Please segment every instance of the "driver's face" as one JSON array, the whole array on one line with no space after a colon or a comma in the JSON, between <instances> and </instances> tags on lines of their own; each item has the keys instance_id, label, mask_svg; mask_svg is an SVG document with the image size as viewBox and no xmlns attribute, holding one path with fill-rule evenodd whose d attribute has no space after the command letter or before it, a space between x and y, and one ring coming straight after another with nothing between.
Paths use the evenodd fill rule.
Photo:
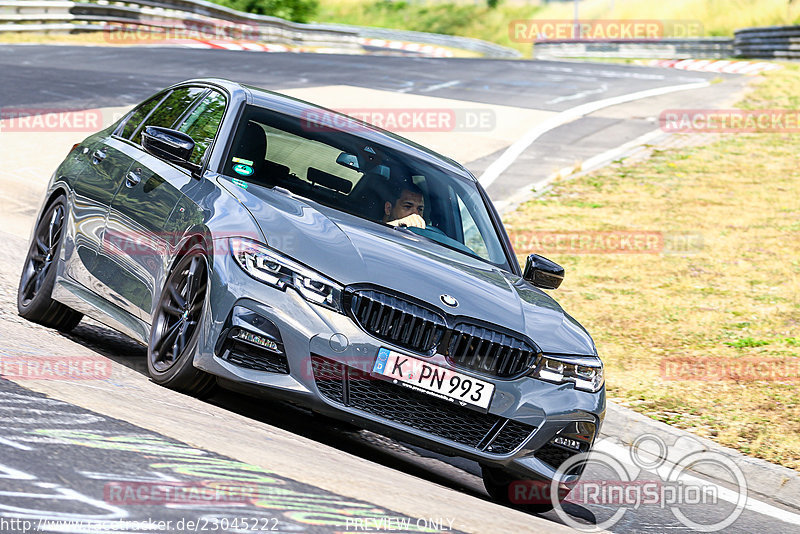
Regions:
<instances>
[{"instance_id":1,"label":"driver's face","mask_svg":"<svg viewBox=\"0 0 800 534\"><path fill-rule=\"evenodd\" d=\"M423 216L424 206L424 200L422 195L407 190L403 190L401 195L397 202L393 205L389 202L385 202L385 208L386 220L391 221L398 220L413 214Z\"/></svg>"}]
</instances>

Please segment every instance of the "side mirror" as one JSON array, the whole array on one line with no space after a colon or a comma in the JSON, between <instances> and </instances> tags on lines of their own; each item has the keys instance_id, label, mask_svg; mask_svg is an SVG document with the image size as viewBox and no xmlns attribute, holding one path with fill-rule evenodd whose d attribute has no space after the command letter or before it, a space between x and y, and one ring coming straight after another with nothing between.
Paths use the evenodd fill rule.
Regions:
<instances>
[{"instance_id":1,"label":"side mirror","mask_svg":"<svg viewBox=\"0 0 800 534\"><path fill-rule=\"evenodd\" d=\"M161 159L178 165L188 169L195 175L199 175L201 167L189 161L195 146L194 140L188 135L182 132L175 130L161 127L151 126L146 126L142 133L142 145L145 151Z\"/></svg>"},{"instance_id":2,"label":"side mirror","mask_svg":"<svg viewBox=\"0 0 800 534\"><path fill-rule=\"evenodd\" d=\"M558 264L544 257L537 254L530 254L527 259L524 271L523 278L537 287L545 289L557 289L563 281L565 273L564 268Z\"/></svg>"}]
</instances>

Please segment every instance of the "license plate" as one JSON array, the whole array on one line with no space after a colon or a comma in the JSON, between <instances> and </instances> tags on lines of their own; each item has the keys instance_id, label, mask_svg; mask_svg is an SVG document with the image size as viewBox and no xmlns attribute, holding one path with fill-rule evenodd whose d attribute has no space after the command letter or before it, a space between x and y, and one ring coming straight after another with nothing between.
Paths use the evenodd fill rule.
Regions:
<instances>
[{"instance_id":1,"label":"license plate","mask_svg":"<svg viewBox=\"0 0 800 534\"><path fill-rule=\"evenodd\" d=\"M373 369L374 374L391 379L395 383L402 385L416 391L422 392L465 407L477 408L483 411L487 411L494 391L494 384L385 348L380 348Z\"/></svg>"}]
</instances>

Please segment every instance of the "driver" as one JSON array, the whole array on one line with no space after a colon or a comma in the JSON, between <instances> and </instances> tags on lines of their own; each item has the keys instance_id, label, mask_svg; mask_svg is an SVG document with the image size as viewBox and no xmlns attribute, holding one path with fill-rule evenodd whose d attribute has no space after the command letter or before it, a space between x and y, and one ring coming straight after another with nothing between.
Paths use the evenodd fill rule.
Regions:
<instances>
[{"instance_id":1,"label":"driver","mask_svg":"<svg viewBox=\"0 0 800 534\"><path fill-rule=\"evenodd\" d=\"M427 224L423 218L424 204L424 199L422 190L417 186L411 183L405 183L399 190L399 194L394 199L386 201L384 207L384 216L381 222L393 226L399 226L425 228Z\"/></svg>"}]
</instances>

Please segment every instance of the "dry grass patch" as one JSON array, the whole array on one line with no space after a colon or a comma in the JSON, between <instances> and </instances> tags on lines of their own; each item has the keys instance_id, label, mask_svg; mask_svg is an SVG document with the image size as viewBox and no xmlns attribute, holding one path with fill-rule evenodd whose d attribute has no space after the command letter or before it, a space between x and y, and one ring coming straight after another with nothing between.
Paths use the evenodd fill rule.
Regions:
<instances>
[{"instance_id":1,"label":"dry grass patch","mask_svg":"<svg viewBox=\"0 0 800 534\"><path fill-rule=\"evenodd\" d=\"M60 33L56 32L43 34L36 32L4 32L0 33L0 43L19 43L46 44L105 45L109 46L114 44L108 37L108 33L101 31L93 32L71 33Z\"/></svg>"},{"instance_id":2,"label":"dry grass patch","mask_svg":"<svg viewBox=\"0 0 800 534\"><path fill-rule=\"evenodd\" d=\"M707 146L655 152L648 160L630 165L618 164L576 180L562 183L540 198L526 204L505 220L512 235L527 231L657 231L668 235L700 236L703 245L690 253L549 255L567 268L567 279L553 295L590 330L606 363L608 397L654 418L694 432L757 457L800 470L800 288L800 134L730 134ZM789 361L795 365L795 381L715 380L664 380L661 366L665 358L686 357L690 362L709 357L731 362L754 358L768 362ZM740 107L800 109L800 67L789 66L763 78Z\"/></svg>"}]
</instances>

